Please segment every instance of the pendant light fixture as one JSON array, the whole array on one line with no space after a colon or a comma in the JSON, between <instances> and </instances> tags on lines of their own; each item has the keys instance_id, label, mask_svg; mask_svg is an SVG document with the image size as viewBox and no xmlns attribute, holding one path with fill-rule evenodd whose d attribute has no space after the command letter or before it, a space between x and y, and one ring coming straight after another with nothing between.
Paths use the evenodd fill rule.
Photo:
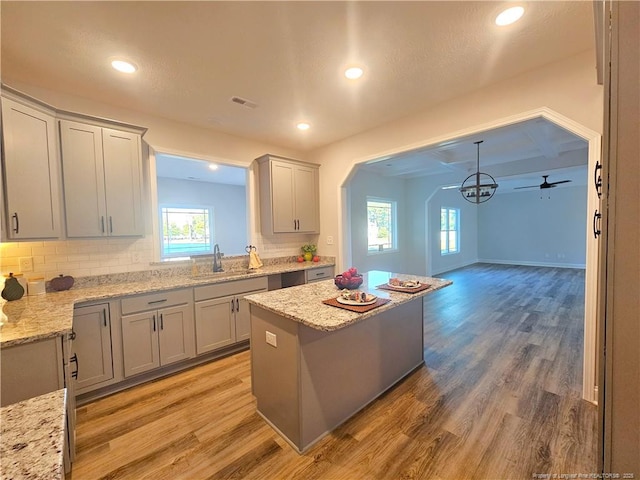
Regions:
<instances>
[{"instance_id":1,"label":"pendant light fixture","mask_svg":"<svg viewBox=\"0 0 640 480\"><path fill-rule=\"evenodd\" d=\"M482 141L473 142L477 145L477 169L476 173L469 175L463 182L460 191L464 199L475 204L483 203L489 200L494 194L498 186L494 178L490 175L485 173L481 173L479 169L479 154L480 144L484 142Z\"/></svg>"}]
</instances>

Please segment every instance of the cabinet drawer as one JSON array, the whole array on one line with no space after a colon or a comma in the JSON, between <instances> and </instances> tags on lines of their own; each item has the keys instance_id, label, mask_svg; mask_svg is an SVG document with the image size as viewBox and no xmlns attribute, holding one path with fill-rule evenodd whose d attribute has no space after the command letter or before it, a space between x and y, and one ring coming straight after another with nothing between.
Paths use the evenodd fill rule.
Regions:
<instances>
[{"instance_id":1,"label":"cabinet drawer","mask_svg":"<svg viewBox=\"0 0 640 480\"><path fill-rule=\"evenodd\" d=\"M240 294L251 291L260 290L266 290L268 286L268 278L265 276L261 277L232 281L209 285L199 286L194 288L194 295L195 301L199 301Z\"/></svg>"},{"instance_id":2,"label":"cabinet drawer","mask_svg":"<svg viewBox=\"0 0 640 480\"><path fill-rule=\"evenodd\" d=\"M308 283L316 281L325 280L334 277L334 268L335 267L331 266L324 267L306 270L306 282Z\"/></svg>"},{"instance_id":3,"label":"cabinet drawer","mask_svg":"<svg viewBox=\"0 0 640 480\"><path fill-rule=\"evenodd\" d=\"M125 298L121 300L121 313L125 315L137 312L152 310L169 306L191 303L192 299L191 289L183 289L181 290L176 290L160 292L149 294L144 294Z\"/></svg>"}]
</instances>

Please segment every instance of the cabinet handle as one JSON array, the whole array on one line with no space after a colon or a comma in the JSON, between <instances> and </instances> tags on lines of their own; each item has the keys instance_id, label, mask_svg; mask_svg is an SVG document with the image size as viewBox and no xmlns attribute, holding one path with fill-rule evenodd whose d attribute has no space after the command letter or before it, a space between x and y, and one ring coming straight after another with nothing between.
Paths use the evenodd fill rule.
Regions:
<instances>
[{"instance_id":1,"label":"cabinet handle","mask_svg":"<svg viewBox=\"0 0 640 480\"><path fill-rule=\"evenodd\" d=\"M161 300L157 300L148 302L148 305L150 305L162 303L167 301L167 299L159 299Z\"/></svg>"},{"instance_id":2,"label":"cabinet handle","mask_svg":"<svg viewBox=\"0 0 640 480\"><path fill-rule=\"evenodd\" d=\"M601 165L599 161L597 161L594 170L594 184L598 198L601 198L602 192L602 178L599 172L602 168L602 163Z\"/></svg>"},{"instance_id":3,"label":"cabinet handle","mask_svg":"<svg viewBox=\"0 0 640 480\"><path fill-rule=\"evenodd\" d=\"M239 312L239 299L236 299L236 312Z\"/></svg>"},{"instance_id":4,"label":"cabinet handle","mask_svg":"<svg viewBox=\"0 0 640 480\"><path fill-rule=\"evenodd\" d=\"M19 232L19 221L18 214L17 212L13 212L15 213L11 216L15 219L15 228L13 229L14 233L18 234Z\"/></svg>"},{"instance_id":5,"label":"cabinet handle","mask_svg":"<svg viewBox=\"0 0 640 480\"><path fill-rule=\"evenodd\" d=\"M103 234L105 233L105 229L104 216L101 216L101 230Z\"/></svg>"},{"instance_id":6,"label":"cabinet handle","mask_svg":"<svg viewBox=\"0 0 640 480\"><path fill-rule=\"evenodd\" d=\"M155 313L152 317L153 321L153 330L155 333L156 329L156 316Z\"/></svg>"},{"instance_id":7,"label":"cabinet handle","mask_svg":"<svg viewBox=\"0 0 640 480\"><path fill-rule=\"evenodd\" d=\"M109 216L109 221L110 233L113 233L113 227L112 216Z\"/></svg>"},{"instance_id":8,"label":"cabinet handle","mask_svg":"<svg viewBox=\"0 0 640 480\"><path fill-rule=\"evenodd\" d=\"M162 330L164 329L163 324L163 314L160 314L160 329Z\"/></svg>"},{"instance_id":9,"label":"cabinet handle","mask_svg":"<svg viewBox=\"0 0 640 480\"><path fill-rule=\"evenodd\" d=\"M231 313L234 313L235 311L234 303L234 299L231 299Z\"/></svg>"},{"instance_id":10,"label":"cabinet handle","mask_svg":"<svg viewBox=\"0 0 640 480\"><path fill-rule=\"evenodd\" d=\"M74 353L74 354L70 359L70 363L76 363L76 370L71 373L71 377L76 379L78 378L79 366L79 362L77 356L78 355Z\"/></svg>"},{"instance_id":11,"label":"cabinet handle","mask_svg":"<svg viewBox=\"0 0 640 480\"><path fill-rule=\"evenodd\" d=\"M107 318L106 309L103 309L103 317L104 327L107 327Z\"/></svg>"},{"instance_id":12,"label":"cabinet handle","mask_svg":"<svg viewBox=\"0 0 640 480\"><path fill-rule=\"evenodd\" d=\"M76 339L77 335L76 332L72 331L70 335L69 334L69 339L72 341Z\"/></svg>"},{"instance_id":13,"label":"cabinet handle","mask_svg":"<svg viewBox=\"0 0 640 480\"><path fill-rule=\"evenodd\" d=\"M315 276L318 277L323 276L326 274L323 272L318 272L320 273L316 273Z\"/></svg>"},{"instance_id":14,"label":"cabinet handle","mask_svg":"<svg viewBox=\"0 0 640 480\"><path fill-rule=\"evenodd\" d=\"M599 229L597 225L602 216L603 215L597 211L599 210L596 210L594 214L593 221L593 230L594 238L598 239L598 236L602 233L600 229Z\"/></svg>"}]
</instances>

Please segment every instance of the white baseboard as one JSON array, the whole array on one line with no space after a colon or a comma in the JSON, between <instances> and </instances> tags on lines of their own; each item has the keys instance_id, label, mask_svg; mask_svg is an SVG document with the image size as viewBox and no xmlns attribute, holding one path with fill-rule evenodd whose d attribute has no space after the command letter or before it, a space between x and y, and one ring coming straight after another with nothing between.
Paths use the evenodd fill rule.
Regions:
<instances>
[{"instance_id":1,"label":"white baseboard","mask_svg":"<svg viewBox=\"0 0 640 480\"><path fill-rule=\"evenodd\" d=\"M432 276L438 275L442 273L447 272L461 268L478 263L478 259L477 261L476 259L464 262L460 262L460 263L448 266L444 269L438 270L439 271L434 271L429 275Z\"/></svg>"},{"instance_id":2,"label":"white baseboard","mask_svg":"<svg viewBox=\"0 0 640 480\"><path fill-rule=\"evenodd\" d=\"M585 269L587 265L583 264L562 263L540 262L509 260L485 259L478 259L476 263L502 264L507 265L535 266L544 267L568 268Z\"/></svg>"}]
</instances>

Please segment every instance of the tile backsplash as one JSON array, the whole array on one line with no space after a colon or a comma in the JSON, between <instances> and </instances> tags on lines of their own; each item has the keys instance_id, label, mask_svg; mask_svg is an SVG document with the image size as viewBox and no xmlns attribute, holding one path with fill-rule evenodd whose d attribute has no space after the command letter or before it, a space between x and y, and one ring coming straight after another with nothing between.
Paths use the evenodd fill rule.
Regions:
<instances>
[{"instance_id":1,"label":"tile backsplash","mask_svg":"<svg viewBox=\"0 0 640 480\"><path fill-rule=\"evenodd\" d=\"M0 269L3 275L11 272L22 273L27 277L34 277L41 276L47 278L60 274L70 275L77 277L109 274L148 269L153 255L153 246L151 237L131 238L80 239L52 241L16 242L1 243L0 248ZM20 268L20 258L33 257L33 271L23 273Z\"/></svg>"},{"instance_id":2,"label":"tile backsplash","mask_svg":"<svg viewBox=\"0 0 640 480\"><path fill-rule=\"evenodd\" d=\"M0 244L0 274L22 273L27 277L43 277L47 279L62 274L80 277L150 270L150 263L154 262L153 253L154 236L149 235L142 238L71 239L65 240L22 242L5 242ZM265 237L258 234L253 242L262 258L280 257L299 254L301 245L305 243L313 243L317 236L303 236L294 234L275 237ZM22 272L20 268L20 258L31 257L33 261L33 271Z\"/></svg>"}]
</instances>

